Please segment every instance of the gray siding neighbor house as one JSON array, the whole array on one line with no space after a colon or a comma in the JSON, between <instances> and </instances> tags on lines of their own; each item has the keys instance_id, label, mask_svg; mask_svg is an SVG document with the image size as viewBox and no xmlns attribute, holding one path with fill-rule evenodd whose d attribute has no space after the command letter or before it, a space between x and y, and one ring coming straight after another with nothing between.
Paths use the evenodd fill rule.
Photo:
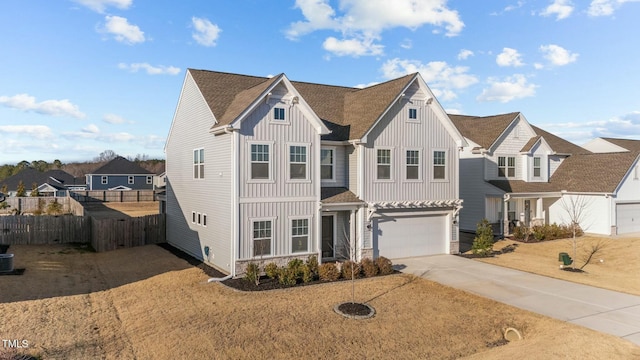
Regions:
<instances>
[{"instance_id":1,"label":"gray siding neighbor house","mask_svg":"<svg viewBox=\"0 0 640 360\"><path fill-rule=\"evenodd\" d=\"M418 73L362 89L292 81L284 74L268 78L201 70L189 69L186 74L166 145L166 209L168 242L230 275L241 275L248 261L284 263L291 259L317 255L320 261L383 256L394 259L429 254L455 253L459 251L457 214L462 207L458 186L458 151L467 144Z\"/></svg>"},{"instance_id":2,"label":"gray siding neighbor house","mask_svg":"<svg viewBox=\"0 0 640 360\"><path fill-rule=\"evenodd\" d=\"M89 174L86 174L86 189L89 190L150 190L154 189L154 174L147 170L121 156L118 156Z\"/></svg>"}]
</instances>

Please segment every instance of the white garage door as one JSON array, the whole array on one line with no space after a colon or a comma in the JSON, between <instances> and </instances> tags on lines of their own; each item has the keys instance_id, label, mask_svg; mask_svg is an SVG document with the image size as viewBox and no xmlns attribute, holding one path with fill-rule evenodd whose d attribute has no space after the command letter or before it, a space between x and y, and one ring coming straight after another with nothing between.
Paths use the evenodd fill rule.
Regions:
<instances>
[{"instance_id":1,"label":"white garage door","mask_svg":"<svg viewBox=\"0 0 640 360\"><path fill-rule=\"evenodd\" d=\"M374 218L373 229L373 234L374 256L383 256L391 259L418 256L440 254L446 253L448 238L447 239L446 215L411 215L379 214L382 216Z\"/></svg>"},{"instance_id":2,"label":"white garage door","mask_svg":"<svg viewBox=\"0 0 640 360\"><path fill-rule=\"evenodd\" d=\"M640 203L631 203L627 204L616 204L617 222L617 233L620 234L636 232L640 232Z\"/></svg>"}]
</instances>

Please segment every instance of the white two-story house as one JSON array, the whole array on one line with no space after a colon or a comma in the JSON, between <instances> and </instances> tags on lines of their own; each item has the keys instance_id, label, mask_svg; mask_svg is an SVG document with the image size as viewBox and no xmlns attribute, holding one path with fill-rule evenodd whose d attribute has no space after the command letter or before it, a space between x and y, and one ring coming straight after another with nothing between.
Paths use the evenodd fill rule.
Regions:
<instances>
[{"instance_id":1,"label":"white two-story house","mask_svg":"<svg viewBox=\"0 0 640 360\"><path fill-rule=\"evenodd\" d=\"M458 252L458 234L457 215L462 206L458 186L458 152L466 143L419 74L413 74L363 89L291 81L283 74L269 78L190 69L186 75L166 145L167 237L169 243L231 275L242 274L247 261L280 262L316 255L322 261L344 258L379 257L398 258L421 255Z\"/></svg>"},{"instance_id":2,"label":"white two-story house","mask_svg":"<svg viewBox=\"0 0 640 360\"><path fill-rule=\"evenodd\" d=\"M572 217L577 218L585 231L600 234L612 234L629 232L630 226L620 225L618 208L631 196L637 199L634 203L640 204L639 183L633 181L638 152L595 154L530 124L521 112L484 117L449 115L468 143L460 157L461 197L464 201L465 206L460 215L460 230L474 232L477 224L484 217L495 225L495 231L502 234L509 234L514 225L532 226L539 224L568 224ZM574 211L576 207L582 208L579 215Z\"/></svg>"}]
</instances>

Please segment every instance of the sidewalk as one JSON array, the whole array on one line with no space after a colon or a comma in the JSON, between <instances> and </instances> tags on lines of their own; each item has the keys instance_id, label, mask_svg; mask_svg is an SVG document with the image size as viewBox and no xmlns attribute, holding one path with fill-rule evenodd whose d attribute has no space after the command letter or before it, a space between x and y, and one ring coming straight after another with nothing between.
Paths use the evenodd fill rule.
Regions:
<instances>
[{"instance_id":1,"label":"sidewalk","mask_svg":"<svg viewBox=\"0 0 640 360\"><path fill-rule=\"evenodd\" d=\"M436 256L419 257L394 260L395 267L406 273L410 273L436 282L530 311L626 339L640 346L640 296L631 295L551 278L480 262L453 255L434 255Z\"/></svg>"}]
</instances>

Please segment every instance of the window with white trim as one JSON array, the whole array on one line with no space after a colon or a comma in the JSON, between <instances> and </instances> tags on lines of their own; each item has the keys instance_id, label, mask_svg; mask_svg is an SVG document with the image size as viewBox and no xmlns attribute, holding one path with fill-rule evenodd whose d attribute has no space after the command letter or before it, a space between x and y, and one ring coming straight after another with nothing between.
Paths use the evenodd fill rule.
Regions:
<instances>
[{"instance_id":1,"label":"window with white trim","mask_svg":"<svg viewBox=\"0 0 640 360\"><path fill-rule=\"evenodd\" d=\"M446 157L446 151L439 150L435 150L433 153L433 179L438 180L442 180L446 179L446 168L447 164Z\"/></svg>"},{"instance_id":2,"label":"window with white trim","mask_svg":"<svg viewBox=\"0 0 640 360\"><path fill-rule=\"evenodd\" d=\"M416 121L418 120L417 111L418 111L417 108L409 108L408 111L408 120L411 121Z\"/></svg>"},{"instance_id":3,"label":"window with white trim","mask_svg":"<svg viewBox=\"0 0 640 360\"><path fill-rule=\"evenodd\" d=\"M194 211L192 211L192 223L195 224L196 224L196 212Z\"/></svg>"},{"instance_id":4,"label":"window with white trim","mask_svg":"<svg viewBox=\"0 0 640 360\"><path fill-rule=\"evenodd\" d=\"M533 176L536 177L540 177L541 175L541 158L539 157L534 157L533 160Z\"/></svg>"},{"instance_id":5,"label":"window with white trim","mask_svg":"<svg viewBox=\"0 0 640 360\"><path fill-rule=\"evenodd\" d=\"M406 180L420 180L420 150L406 150L406 161L405 176Z\"/></svg>"},{"instance_id":6,"label":"window with white trim","mask_svg":"<svg viewBox=\"0 0 640 360\"><path fill-rule=\"evenodd\" d=\"M273 115L273 119L276 120L281 121L285 121L286 119L285 112L285 108L278 107L274 107Z\"/></svg>"},{"instance_id":7,"label":"window with white trim","mask_svg":"<svg viewBox=\"0 0 640 360\"><path fill-rule=\"evenodd\" d=\"M270 179L270 144L251 144L251 153L250 178L256 180L261 180Z\"/></svg>"},{"instance_id":8,"label":"window with white trim","mask_svg":"<svg viewBox=\"0 0 640 360\"><path fill-rule=\"evenodd\" d=\"M515 177L515 157L511 157L499 156L498 159L498 177L506 177L510 178Z\"/></svg>"},{"instance_id":9,"label":"window with white trim","mask_svg":"<svg viewBox=\"0 0 640 360\"><path fill-rule=\"evenodd\" d=\"M391 180L391 149L377 149L377 154L376 158L377 162L377 180Z\"/></svg>"},{"instance_id":10,"label":"window with white trim","mask_svg":"<svg viewBox=\"0 0 640 360\"><path fill-rule=\"evenodd\" d=\"M202 214L202 226L205 227L207 226L207 216L206 214Z\"/></svg>"},{"instance_id":11,"label":"window with white trim","mask_svg":"<svg viewBox=\"0 0 640 360\"><path fill-rule=\"evenodd\" d=\"M198 212L197 215L197 224L200 225L202 224L202 217L201 213Z\"/></svg>"},{"instance_id":12,"label":"window with white trim","mask_svg":"<svg viewBox=\"0 0 640 360\"><path fill-rule=\"evenodd\" d=\"M263 220L261 221L253 221L252 226L253 256L271 255L272 224L272 220Z\"/></svg>"},{"instance_id":13,"label":"window with white trim","mask_svg":"<svg viewBox=\"0 0 640 360\"><path fill-rule=\"evenodd\" d=\"M290 145L289 148L289 178L292 180L303 180L307 179L307 146Z\"/></svg>"},{"instance_id":14,"label":"window with white trim","mask_svg":"<svg viewBox=\"0 0 640 360\"><path fill-rule=\"evenodd\" d=\"M134 184L134 176L128 176L128 184Z\"/></svg>"},{"instance_id":15,"label":"window with white trim","mask_svg":"<svg viewBox=\"0 0 640 360\"><path fill-rule=\"evenodd\" d=\"M321 180L334 180L334 149L321 149Z\"/></svg>"},{"instance_id":16,"label":"window with white trim","mask_svg":"<svg viewBox=\"0 0 640 360\"><path fill-rule=\"evenodd\" d=\"M152 176L147 176L146 179L146 184L152 184Z\"/></svg>"},{"instance_id":17,"label":"window with white trim","mask_svg":"<svg viewBox=\"0 0 640 360\"><path fill-rule=\"evenodd\" d=\"M108 177L106 176L102 176L101 179L101 184L108 184Z\"/></svg>"},{"instance_id":18,"label":"window with white trim","mask_svg":"<svg viewBox=\"0 0 640 360\"><path fill-rule=\"evenodd\" d=\"M303 218L301 219L291 219L291 241L292 245L291 252L293 253L308 252L309 246L309 218Z\"/></svg>"},{"instance_id":19,"label":"window with white trim","mask_svg":"<svg viewBox=\"0 0 640 360\"><path fill-rule=\"evenodd\" d=\"M204 150L205 149L202 148L198 149L194 149L193 152L193 178L196 179L203 179L204 177Z\"/></svg>"}]
</instances>

